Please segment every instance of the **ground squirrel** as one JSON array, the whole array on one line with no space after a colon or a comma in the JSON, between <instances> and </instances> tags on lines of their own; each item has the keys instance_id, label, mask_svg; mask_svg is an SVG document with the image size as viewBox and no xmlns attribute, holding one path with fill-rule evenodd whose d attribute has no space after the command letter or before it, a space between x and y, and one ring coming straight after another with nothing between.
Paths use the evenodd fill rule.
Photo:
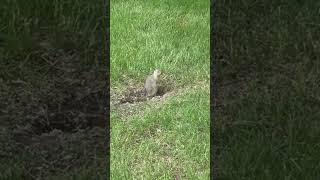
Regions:
<instances>
[{"instance_id":1,"label":"ground squirrel","mask_svg":"<svg viewBox=\"0 0 320 180\"><path fill-rule=\"evenodd\" d=\"M160 73L161 74L160 70L156 69L153 73L152 75L148 76L145 83L145 87L144 92L145 96L150 97L151 97L155 96L158 90L158 87L157 82L159 78Z\"/></svg>"}]
</instances>

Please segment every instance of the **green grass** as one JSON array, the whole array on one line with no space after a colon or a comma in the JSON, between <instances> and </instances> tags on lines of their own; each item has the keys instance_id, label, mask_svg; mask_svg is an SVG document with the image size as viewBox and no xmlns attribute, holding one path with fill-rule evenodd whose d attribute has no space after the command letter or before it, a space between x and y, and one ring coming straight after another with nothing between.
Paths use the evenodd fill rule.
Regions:
<instances>
[{"instance_id":1,"label":"green grass","mask_svg":"<svg viewBox=\"0 0 320 180\"><path fill-rule=\"evenodd\" d=\"M216 35L214 39L219 44L215 47L217 60L218 78L221 83L217 85L219 95L224 96L223 109L218 110L219 117L216 129L219 133L219 147L220 177L228 177L232 179L317 179L320 175L318 170L320 165L319 137L320 133L319 128L319 56L320 58L318 27L320 20L318 13L319 2L315 1L302 2L304 1L283 2L279 1L255 2L247 0L239 2L223 1L217 4L216 18ZM238 82L225 85L230 82Z\"/></svg>"},{"instance_id":2,"label":"green grass","mask_svg":"<svg viewBox=\"0 0 320 180\"><path fill-rule=\"evenodd\" d=\"M164 1L161 3L154 4L148 1L111 1L111 24L110 28L111 38L111 77L112 85L116 85L120 86L123 73L137 81L140 81L156 67L173 76L179 84L197 82L207 78L209 74L209 51L209 1L200 0L202 1L188 1L181 3L178 1ZM195 2L198 8L193 7Z\"/></svg>"},{"instance_id":3,"label":"green grass","mask_svg":"<svg viewBox=\"0 0 320 180\"><path fill-rule=\"evenodd\" d=\"M139 1L111 1L111 81L112 91L117 92L117 89L126 89L127 79L135 83L142 84L146 76L156 68L160 68L165 76L170 77L170 90L178 93L156 102L144 102L132 115L123 117L116 109L111 112L111 179L139 178L150 179L171 179L177 176L183 179L209 179L209 71L209 1L161 1L156 2L141 0Z\"/></svg>"},{"instance_id":4,"label":"green grass","mask_svg":"<svg viewBox=\"0 0 320 180\"><path fill-rule=\"evenodd\" d=\"M171 98L163 104L159 105L151 103L149 108L146 109L144 114L132 116L124 121L116 117L112 118L111 152L111 176L116 179L120 179L132 177L139 178L146 178L169 179L178 174L182 177L190 179L208 179L209 175L209 99L208 86L204 89L199 89L191 90L187 93L182 94L178 97Z\"/></svg>"}]
</instances>

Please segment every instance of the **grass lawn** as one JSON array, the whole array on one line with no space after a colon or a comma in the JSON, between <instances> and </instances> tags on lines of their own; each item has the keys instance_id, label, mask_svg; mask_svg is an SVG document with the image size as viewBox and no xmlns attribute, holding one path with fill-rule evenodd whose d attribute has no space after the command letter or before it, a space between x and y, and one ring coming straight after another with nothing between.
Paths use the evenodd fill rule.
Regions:
<instances>
[{"instance_id":1,"label":"grass lawn","mask_svg":"<svg viewBox=\"0 0 320 180\"><path fill-rule=\"evenodd\" d=\"M210 69L209 50L209 1L168 1L149 1L145 0L133 1L119 1L111 0L111 20L110 24L111 44L111 94L120 94L128 90L129 86L142 88L145 79L155 68L159 68L163 73L163 82L168 90L164 96L152 100L128 104L112 105L111 110L111 179L117 179L131 178L136 179L170 179L174 178L183 179L209 179L209 144L210 140L209 121L209 73Z\"/></svg>"},{"instance_id":2,"label":"grass lawn","mask_svg":"<svg viewBox=\"0 0 320 180\"><path fill-rule=\"evenodd\" d=\"M217 110L216 126L214 130L220 132L217 145L219 150L219 176L234 179L314 179L320 178L320 156L319 145L320 129L319 125L320 89L319 82L320 70L319 5L319 1L254 1L247 0L243 1L220 1L215 8L215 33L214 40L217 44L215 52L217 71L217 85L221 108Z\"/></svg>"}]
</instances>

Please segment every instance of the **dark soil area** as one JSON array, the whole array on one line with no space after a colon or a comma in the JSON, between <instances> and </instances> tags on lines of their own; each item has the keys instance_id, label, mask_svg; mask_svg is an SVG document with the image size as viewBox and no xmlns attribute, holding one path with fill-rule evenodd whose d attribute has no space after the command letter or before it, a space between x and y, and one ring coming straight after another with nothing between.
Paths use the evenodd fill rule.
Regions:
<instances>
[{"instance_id":1,"label":"dark soil area","mask_svg":"<svg viewBox=\"0 0 320 180\"><path fill-rule=\"evenodd\" d=\"M64 1L37 0L27 1L19 0L15 1L2 1L0 8L0 157L0 179L106 179L107 173L108 146L107 137L107 111L106 103L108 100L106 42L106 35L108 31L106 23L107 17L104 1L92 1L78 0L70 2Z\"/></svg>"},{"instance_id":2,"label":"dark soil area","mask_svg":"<svg viewBox=\"0 0 320 180\"><path fill-rule=\"evenodd\" d=\"M0 154L1 162L9 162L1 165L2 176L14 178L31 179L50 177L64 177L66 172L73 174L83 168L79 173L80 177L92 176L103 179L106 175L107 151L105 106L107 99L106 72L107 67L103 51L84 52L74 49L70 50L52 47L52 49L42 49L32 50L19 56L12 56L2 60L0 64L0 146ZM94 168L95 173L89 171ZM83 57L87 57L87 61Z\"/></svg>"},{"instance_id":3,"label":"dark soil area","mask_svg":"<svg viewBox=\"0 0 320 180\"><path fill-rule=\"evenodd\" d=\"M117 96L119 96L116 101L118 101L119 104L129 103L131 104L133 103L146 101L148 100L146 96L145 97L145 92L143 87L129 87L127 90L120 95ZM160 86L159 85L158 90L155 96L156 97L161 97L165 95L166 93L170 92L170 89L168 87L164 86Z\"/></svg>"}]
</instances>

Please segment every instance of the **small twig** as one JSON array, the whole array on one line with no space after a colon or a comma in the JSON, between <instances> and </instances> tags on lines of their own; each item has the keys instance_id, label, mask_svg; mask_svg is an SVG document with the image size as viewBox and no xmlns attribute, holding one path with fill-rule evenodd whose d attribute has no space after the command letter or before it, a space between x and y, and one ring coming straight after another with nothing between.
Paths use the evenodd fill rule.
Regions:
<instances>
[{"instance_id":1,"label":"small twig","mask_svg":"<svg viewBox=\"0 0 320 180\"><path fill-rule=\"evenodd\" d=\"M58 58L56 61L52 62L49 60L43 55L39 56L43 59L42 60L46 61L47 63L54 67L55 67L55 66L58 61Z\"/></svg>"}]
</instances>

